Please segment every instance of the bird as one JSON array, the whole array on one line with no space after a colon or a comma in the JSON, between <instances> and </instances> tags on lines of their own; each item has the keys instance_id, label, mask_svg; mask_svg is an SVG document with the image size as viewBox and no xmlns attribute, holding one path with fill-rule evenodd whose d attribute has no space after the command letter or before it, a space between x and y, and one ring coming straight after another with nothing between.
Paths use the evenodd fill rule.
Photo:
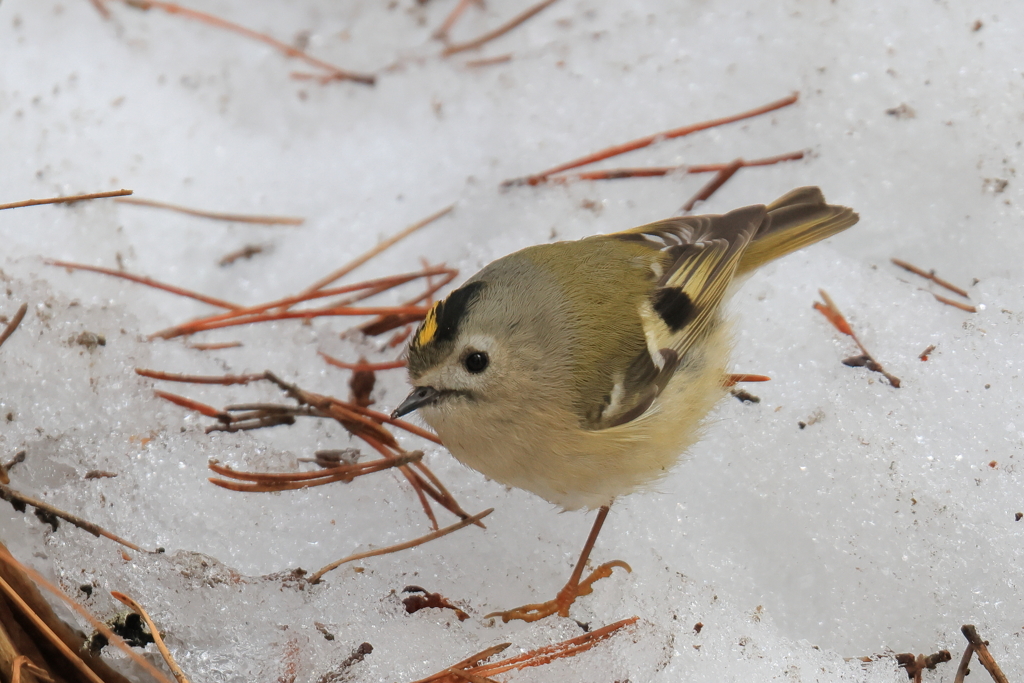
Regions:
<instances>
[{"instance_id":1,"label":"bird","mask_svg":"<svg viewBox=\"0 0 1024 683\"><path fill-rule=\"evenodd\" d=\"M768 204L751 205L722 214L673 217L621 232L531 246L491 262L427 312L405 351L412 392L393 412L395 418L417 411L456 459L497 482L529 491L565 510L599 510L574 572L554 599L488 615L530 621L556 614L568 616L570 606L615 567L631 568L618 560L601 565L584 580L582 573L613 501L638 490L651 489L701 436L706 415L727 392L731 326L722 305L749 273L768 262L843 231L860 219L851 208L827 204L818 187L801 187Z\"/></svg>"}]
</instances>

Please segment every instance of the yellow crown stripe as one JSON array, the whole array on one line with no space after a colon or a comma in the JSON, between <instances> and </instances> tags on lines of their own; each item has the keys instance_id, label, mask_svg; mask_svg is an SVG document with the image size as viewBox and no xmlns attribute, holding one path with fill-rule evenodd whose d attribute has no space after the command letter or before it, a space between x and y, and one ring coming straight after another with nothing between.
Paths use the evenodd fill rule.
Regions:
<instances>
[{"instance_id":1,"label":"yellow crown stripe","mask_svg":"<svg viewBox=\"0 0 1024 683\"><path fill-rule=\"evenodd\" d=\"M414 341L417 346L422 346L429 343L435 336L438 328L436 317L436 313L440 302L437 302L428 312L418 331Z\"/></svg>"}]
</instances>

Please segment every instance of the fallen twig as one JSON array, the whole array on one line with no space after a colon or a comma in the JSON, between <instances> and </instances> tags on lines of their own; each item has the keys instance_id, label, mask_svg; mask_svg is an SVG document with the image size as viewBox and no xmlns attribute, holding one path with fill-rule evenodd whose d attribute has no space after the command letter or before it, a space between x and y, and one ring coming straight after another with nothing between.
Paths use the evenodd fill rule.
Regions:
<instances>
[{"instance_id":1,"label":"fallen twig","mask_svg":"<svg viewBox=\"0 0 1024 683\"><path fill-rule=\"evenodd\" d=\"M150 551L140 547L120 537L93 523L71 514L42 501L32 498L12 489L5 485L0 484L0 499L6 500L12 504L16 510L23 512L26 505L31 506L48 514L64 520L98 537L103 536L124 546L142 552L150 553L161 552L163 550Z\"/></svg>"},{"instance_id":2,"label":"fallen twig","mask_svg":"<svg viewBox=\"0 0 1024 683\"><path fill-rule=\"evenodd\" d=\"M451 525L409 541L361 553L354 554L327 565L310 576L308 580L311 584L318 584L323 575L346 563L367 558L396 552L423 544L451 533L469 525L475 524L493 512L494 508L490 508L482 512L476 514Z\"/></svg>"},{"instance_id":3,"label":"fallen twig","mask_svg":"<svg viewBox=\"0 0 1024 683\"><path fill-rule=\"evenodd\" d=\"M794 104L798 99L798 93L789 96L763 106L738 114L693 124L647 136L625 143L612 146L600 151L557 166L539 173L521 178L504 181L502 187L525 185L537 185L548 181L549 176L625 153L646 147L660 141L680 137L726 124L758 116Z\"/></svg>"},{"instance_id":4,"label":"fallen twig","mask_svg":"<svg viewBox=\"0 0 1024 683\"><path fill-rule=\"evenodd\" d=\"M843 364L852 367L866 367L871 370L882 374L894 388L899 388L901 383L899 379L886 371L871 355L854 332L846 319L827 293L819 288L819 293L825 303L814 302L813 307L825 316L837 330L853 339L861 351L862 355L844 359Z\"/></svg>"},{"instance_id":5,"label":"fallen twig","mask_svg":"<svg viewBox=\"0 0 1024 683\"><path fill-rule=\"evenodd\" d=\"M128 204L169 210L189 215L216 220L254 224L271 225L290 225L297 226L303 224L306 219L298 217L267 216L218 212L200 210L170 203L147 199L131 197L114 200L118 203Z\"/></svg>"},{"instance_id":6,"label":"fallen twig","mask_svg":"<svg viewBox=\"0 0 1024 683\"><path fill-rule=\"evenodd\" d=\"M977 654L979 660L989 673L996 683L1008 683L1007 678L992 656L987 646L987 642L982 640L978 633L974 625L963 625L961 629L962 633L974 649Z\"/></svg>"},{"instance_id":7,"label":"fallen twig","mask_svg":"<svg viewBox=\"0 0 1024 683\"><path fill-rule=\"evenodd\" d=\"M0 334L0 346L2 346L18 327L22 321L27 311L28 306L27 302L22 304Z\"/></svg>"},{"instance_id":8,"label":"fallen twig","mask_svg":"<svg viewBox=\"0 0 1024 683\"><path fill-rule=\"evenodd\" d=\"M969 671L969 666L974 653L974 646L969 643L964 652L956 672L953 683L964 683L965 678Z\"/></svg>"},{"instance_id":9,"label":"fallen twig","mask_svg":"<svg viewBox=\"0 0 1024 683\"><path fill-rule=\"evenodd\" d=\"M375 76L346 70L312 56L305 52L280 41L268 35L247 28L216 16L196 10L189 9L173 3L160 0L120 0L129 6L144 10L148 10L155 7L169 13L196 20L267 44L289 57L302 60L327 72L330 80L349 80L369 85L375 85Z\"/></svg>"},{"instance_id":10,"label":"fallen twig","mask_svg":"<svg viewBox=\"0 0 1024 683\"><path fill-rule=\"evenodd\" d=\"M48 204L69 203L78 201L131 195L134 191L122 189L122 190L106 192L76 195L43 199L33 199L5 204L0 204L0 210L7 209L31 206Z\"/></svg>"},{"instance_id":11,"label":"fallen twig","mask_svg":"<svg viewBox=\"0 0 1024 683\"><path fill-rule=\"evenodd\" d=\"M472 4L483 5L482 0L460 0L442 23L431 35L436 39L443 40L447 40L448 34L453 25L467 8Z\"/></svg>"},{"instance_id":12,"label":"fallen twig","mask_svg":"<svg viewBox=\"0 0 1024 683\"><path fill-rule=\"evenodd\" d=\"M450 45L442 51L442 56L447 57L465 51L477 48L501 36L515 28L556 2L558 0L542 0L504 24L470 41Z\"/></svg>"}]
</instances>

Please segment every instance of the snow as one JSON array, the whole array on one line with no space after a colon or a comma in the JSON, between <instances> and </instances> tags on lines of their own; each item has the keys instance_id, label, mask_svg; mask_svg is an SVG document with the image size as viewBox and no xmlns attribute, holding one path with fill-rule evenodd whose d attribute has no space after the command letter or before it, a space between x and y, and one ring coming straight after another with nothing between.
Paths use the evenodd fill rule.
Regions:
<instances>
[{"instance_id":1,"label":"snow","mask_svg":"<svg viewBox=\"0 0 1024 683\"><path fill-rule=\"evenodd\" d=\"M502 680L905 680L890 659L865 666L842 658L882 652L962 652L961 624L975 623L1011 681L1024 674L1021 459L1024 455L1024 311L1021 158L1024 81L1019 63L1020 2L929 3L757 1L615 2L563 0L483 49L443 60L430 35L456 1L242 3L206 0L189 5L290 41L306 31L311 53L341 66L378 74L377 86L292 80L305 67L258 43L176 16L111 4L109 21L84 0L5 0L0 8L0 202L127 187L144 197L215 210L305 216L301 228L226 224L107 201L0 211L0 315L29 302L29 316L0 350L0 460L26 449L29 459L11 470L12 486L166 554L131 553L63 523L56 533L33 517L0 507L0 538L103 618L121 608L106 591L125 591L149 609L194 681L320 680L366 641L374 651L344 670L351 681L416 680L500 641L514 643L504 656L582 634L578 621L596 627L637 614L639 623L577 658L497 677ZM710 163L809 149L805 160L741 171L697 211L716 212L773 199L796 186L814 184L862 216L854 229L762 269L735 296L735 372L770 374L772 382L746 386L761 403L723 402L711 417L706 436L658 490L616 502L592 559L630 562L574 605L571 618L501 625L483 614L551 597L567 578L592 520L483 479L439 449L407 436L468 512L497 508L485 523L411 550L347 565L302 589L286 573L424 534L429 526L406 482L393 472L281 495L231 493L208 484L207 459L259 472L293 470L316 450L355 445L338 425L318 420L244 434L204 434L211 421L154 397L154 387L215 405L284 399L272 386L201 387L156 383L133 374L135 366L200 375L272 371L308 390L346 397L348 373L324 365L317 349L346 360L394 358L375 341L338 337L352 321L285 322L206 333L198 341L242 341L243 348L197 352L179 340L149 342L146 334L211 311L206 305L102 276L46 266L47 257L117 267L233 301L255 303L297 291L400 229L454 202L455 210L354 273L356 279L415 270L421 256L458 267L464 278L498 256L531 244L624 229L674 214L707 175L499 189L500 183L632 138L761 105L799 91L799 104L756 119L649 147L600 167ZM871 351L904 384L895 390L870 371L841 365L857 348L811 308L823 287ZM969 289L976 315L942 305L928 292L940 290L888 262L901 257ZM525 8L526 3L471 7L452 31L458 41L475 36ZM405 613L402 589L411 584L442 593L472 616L462 623L448 609ZM408 391L400 370L379 374L374 407L391 410ZM220 268L220 257L250 243L265 252ZM84 331L104 335L107 344L90 349L73 341ZM925 673L925 680L952 681L956 661ZM508 53L510 62L474 68L466 61ZM117 472L117 478L84 479L93 468Z\"/></svg>"}]
</instances>

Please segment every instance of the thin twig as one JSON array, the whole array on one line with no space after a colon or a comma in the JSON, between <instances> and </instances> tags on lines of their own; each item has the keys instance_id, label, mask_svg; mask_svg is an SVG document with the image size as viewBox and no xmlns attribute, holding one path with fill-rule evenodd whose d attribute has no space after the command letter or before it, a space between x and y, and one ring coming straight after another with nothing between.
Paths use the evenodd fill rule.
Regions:
<instances>
[{"instance_id":1,"label":"thin twig","mask_svg":"<svg viewBox=\"0 0 1024 683\"><path fill-rule=\"evenodd\" d=\"M361 362L353 363L342 361L318 350L318 354L329 364L339 368L356 372L375 371L403 368L407 366L406 360L399 360L377 363Z\"/></svg>"},{"instance_id":2,"label":"thin twig","mask_svg":"<svg viewBox=\"0 0 1024 683\"><path fill-rule=\"evenodd\" d=\"M466 61L464 66L471 68L477 68L501 64L511 62L513 57L512 53L509 53L493 57Z\"/></svg>"},{"instance_id":3,"label":"thin twig","mask_svg":"<svg viewBox=\"0 0 1024 683\"><path fill-rule=\"evenodd\" d=\"M375 75L358 73L343 69L312 56L305 52L280 41L268 35L244 27L216 16L203 12L185 8L176 4L159 0L120 0L130 6L145 10L155 7L171 14L176 14L221 28L267 44L289 57L299 59L328 72L331 80L350 80L369 85L375 85Z\"/></svg>"},{"instance_id":4,"label":"thin twig","mask_svg":"<svg viewBox=\"0 0 1024 683\"><path fill-rule=\"evenodd\" d=\"M190 208L180 205L147 199L133 197L114 200L118 203L164 209L198 217L206 218L215 220L264 225L290 225L297 226L303 224L306 219L298 217L268 216L207 211Z\"/></svg>"},{"instance_id":5,"label":"thin twig","mask_svg":"<svg viewBox=\"0 0 1024 683\"><path fill-rule=\"evenodd\" d=\"M144 620L157 647L178 683L189 683L188 679L174 659L164 642L156 625L149 615L139 603L127 595L116 591L111 591L110 595L130 608Z\"/></svg>"},{"instance_id":6,"label":"thin twig","mask_svg":"<svg viewBox=\"0 0 1024 683\"><path fill-rule=\"evenodd\" d=\"M23 303L19 308L11 320L7 324L2 332L0 332L0 346L2 346L18 327L22 321L27 311L28 305L27 303Z\"/></svg>"},{"instance_id":7,"label":"thin twig","mask_svg":"<svg viewBox=\"0 0 1024 683\"><path fill-rule=\"evenodd\" d=\"M43 199L33 199L5 204L0 204L0 210L30 206L49 204L68 203L85 200L114 197L119 197L133 194L132 190L121 189L117 191L104 192Z\"/></svg>"},{"instance_id":8,"label":"thin twig","mask_svg":"<svg viewBox=\"0 0 1024 683\"><path fill-rule=\"evenodd\" d=\"M383 241L365 253L335 271L315 282L304 290L303 293L313 293L321 289L343 277L398 242L440 218L452 211L455 205L453 204L411 225L400 232Z\"/></svg>"},{"instance_id":9,"label":"thin twig","mask_svg":"<svg viewBox=\"0 0 1024 683\"><path fill-rule=\"evenodd\" d=\"M234 385L239 384L245 385L255 381L266 380L265 374L209 376L180 374L140 368L135 368L136 374L148 378L167 381L201 384Z\"/></svg>"},{"instance_id":10,"label":"thin twig","mask_svg":"<svg viewBox=\"0 0 1024 683\"><path fill-rule=\"evenodd\" d=\"M974 625L963 625L961 630L967 640L974 648L978 656L979 660L989 673L996 683L1008 683L1007 678L992 656L987 646L987 642L982 640L978 633Z\"/></svg>"},{"instance_id":11,"label":"thin twig","mask_svg":"<svg viewBox=\"0 0 1024 683\"><path fill-rule=\"evenodd\" d=\"M861 356L846 359L842 362L849 367L865 367L884 376L892 387L899 388L901 383L900 379L886 371L870 353L859 339L846 319L827 293L823 289L819 289L819 293L825 303L814 302L813 307L825 316L837 330L853 339L862 353Z\"/></svg>"},{"instance_id":12,"label":"thin twig","mask_svg":"<svg viewBox=\"0 0 1024 683\"><path fill-rule=\"evenodd\" d=\"M493 512L494 508L490 508L482 512L467 518L449 526L409 541L366 552L354 554L325 566L310 576L309 583L314 584L318 583L324 574L346 563L367 558L396 552L423 544L451 533L481 520Z\"/></svg>"},{"instance_id":13,"label":"thin twig","mask_svg":"<svg viewBox=\"0 0 1024 683\"><path fill-rule=\"evenodd\" d=\"M625 143L612 146L598 152L570 161L534 175L502 182L503 187L522 185L536 185L547 181L549 176L625 153L646 147L660 141L680 137L733 122L751 118L794 104L798 99L798 93L794 93L789 96L743 113L693 124L647 136Z\"/></svg>"},{"instance_id":14,"label":"thin twig","mask_svg":"<svg viewBox=\"0 0 1024 683\"><path fill-rule=\"evenodd\" d=\"M548 182L569 182L577 180L609 180L631 178L659 177L674 174L699 174L725 171L735 162L723 163L658 167L623 168L558 175L547 178ZM742 168L772 165L787 161L801 160L805 154L803 150L754 160L738 160Z\"/></svg>"},{"instance_id":15,"label":"thin twig","mask_svg":"<svg viewBox=\"0 0 1024 683\"><path fill-rule=\"evenodd\" d=\"M477 48L501 36L515 28L556 2L558 0L542 0L499 27L482 35L475 39L464 43L448 45L442 52L442 56L446 57L461 52Z\"/></svg>"},{"instance_id":16,"label":"thin twig","mask_svg":"<svg viewBox=\"0 0 1024 683\"><path fill-rule=\"evenodd\" d=\"M124 546L140 552L152 553L160 551L150 551L140 547L116 535L97 525L62 510L42 501L32 498L12 489L5 485L0 484L0 498L9 502L18 510L18 506L29 505L48 514L62 519L98 537L103 536Z\"/></svg>"},{"instance_id":17,"label":"thin twig","mask_svg":"<svg viewBox=\"0 0 1024 683\"><path fill-rule=\"evenodd\" d=\"M231 342L207 343L193 343L188 345L189 348L202 351L221 350L225 349L242 347L244 345L239 341L233 341Z\"/></svg>"},{"instance_id":18,"label":"thin twig","mask_svg":"<svg viewBox=\"0 0 1024 683\"><path fill-rule=\"evenodd\" d=\"M965 298L970 298L969 294L963 289L952 284L947 281L936 276L934 271L926 271L907 262L896 258L890 258L892 263L906 270L929 280Z\"/></svg>"},{"instance_id":19,"label":"thin twig","mask_svg":"<svg viewBox=\"0 0 1024 683\"><path fill-rule=\"evenodd\" d=\"M736 159L721 170L681 207L678 215L684 215L689 213L695 206L698 202L702 202L707 200L739 170L744 164L743 159Z\"/></svg>"},{"instance_id":20,"label":"thin twig","mask_svg":"<svg viewBox=\"0 0 1024 683\"><path fill-rule=\"evenodd\" d=\"M45 260L44 264L65 268L69 270L80 270L104 274L134 282L206 303L221 308L236 310L242 308L240 305L236 304L154 280L148 277L134 275L116 270L101 267L56 260Z\"/></svg>"},{"instance_id":21,"label":"thin twig","mask_svg":"<svg viewBox=\"0 0 1024 683\"><path fill-rule=\"evenodd\" d=\"M955 675L953 683L964 683L965 678L968 673L970 662L974 653L974 647L972 644L968 644L961 659Z\"/></svg>"}]
</instances>

